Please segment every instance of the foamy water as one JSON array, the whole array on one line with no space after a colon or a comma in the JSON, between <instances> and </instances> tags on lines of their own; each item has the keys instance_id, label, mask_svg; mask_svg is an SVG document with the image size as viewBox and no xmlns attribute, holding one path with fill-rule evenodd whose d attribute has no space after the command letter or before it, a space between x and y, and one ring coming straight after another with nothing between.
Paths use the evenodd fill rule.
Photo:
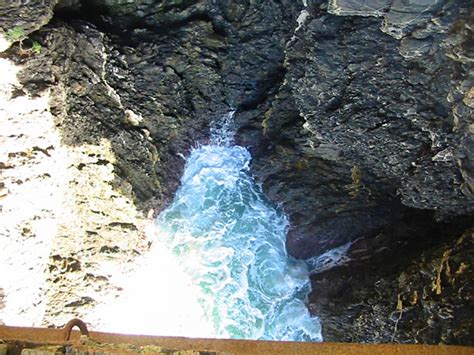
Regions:
<instances>
[{"instance_id":1,"label":"foamy water","mask_svg":"<svg viewBox=\"0 0 474 355\"><path fill-rule=\"evenodd\" d=\"M304 262L289 259L284 245L289 221L282 212L267 200L249 172L250 155L247 149L232 145L232 114L228 114L212 132L212 144L194 149L188 159L179 189L172 203L156 220L156 237L150 252L142 261L136 272L126 281L123 297L99 310L102 321L100 329L130 333L200 337L308 341L321 341L320 325L318 319L310 316L305 303L305 298L310 289L307 266Z\"/></svg>"}]
</instances>

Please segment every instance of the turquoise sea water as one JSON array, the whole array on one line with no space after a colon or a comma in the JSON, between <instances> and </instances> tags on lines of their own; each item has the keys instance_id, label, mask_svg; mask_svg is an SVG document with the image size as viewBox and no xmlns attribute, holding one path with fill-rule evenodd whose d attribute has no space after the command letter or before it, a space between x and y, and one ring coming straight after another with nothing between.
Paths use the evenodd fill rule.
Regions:
<instances>
[{"instance_id":1,"label":"turquoise sea water","mask_svg":"<svg viewBox=\"0 0 474 355\"><path fill-rule=\"evenodd\" d=\"M193 149L187 160L180 187L171 205L159 215L156 221L156 239L143 267L133 279L134 284L129 286L128 304L154 304L141 315L138 310L131 311L128 319L137 318L126 331L137 333L139 328L147 325L143 333L153 334L229 338L310 341L321 341L319 319L310 316L304 302L309 289L308 271L305 262L290 259L286 253L285 242L288 220L282 212L266 199L249 172L250 155L247 149L232 144L232 137L228 127L232 115L227 115L212 132L212 144ZM162 325L152 319L166 320Z\"/></svg>"}]
</instances>

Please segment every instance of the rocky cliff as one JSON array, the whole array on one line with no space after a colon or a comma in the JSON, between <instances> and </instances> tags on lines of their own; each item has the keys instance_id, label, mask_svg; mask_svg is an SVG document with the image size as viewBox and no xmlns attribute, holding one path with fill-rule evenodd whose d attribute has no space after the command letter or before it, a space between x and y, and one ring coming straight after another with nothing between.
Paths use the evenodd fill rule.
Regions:
<instances>
[{"instance_id":1,"label":"rocky cliff","mask_svg":"<svg viewBox=\"0 0 474 355\"><path fill-rule=\"evenodd\" d=\"M37 96L50 92L50 109L64 145L71 149L107 143L114 159L98 156L94 164L109 167L114 175L109 185L147 214L151 208L155 214L169 201L178 185L186 154L194 145L207 141L210 121L231 109L236 109L236 140L251 149L254 159L251 168L269 198L282 204L291 221L286 248L292 256L307 259L313 270L309 308L322 319L325 341L472 343L473 323L466 314L472 313L472 248L473 178L473 102L472 3L466 1L331 0L327 1L147 1L126 2L109 0L51 1L1 5L2 50L13 44L3 55L23 66L14 96ZM336 247L347 253L337 260L320 256ZM56 253L50 256L49 274L55 272ZM71 278L64 277L60 289L71 287ZM61 321L51 316L45 323L59 325ZM79 315L84 305L79 302L72 307ZM88 166L78 163L78 171Z\"/></svg>"},{"instance_id":2,"label":"rocky cliff","mask_svg":"<svg viewBox=\"0 0 474 355\"><path fill-rule=\"evenodd\" d=\"M469 276L460 271L458 280L449 284L446 298L440 288L430 289L438 268L438 279L444 266L439 250L425 252L436 245L442 244L446 254L457 249L455 240L472 221L473 204L472 165L473 147L472 52L472 4L457 2L359 2L336 1L311 1L299 15L299 24L285 51L285 79L261 122L263 137L255 151L254 172L262 181L264 189L272 199L282 202L292 221L287 243L288 251L297 258L311 258L335 247L345 246L347 253L339 262L345 265L329 267L314 257L312 305L315 313L322 317L325 339L351 341L468 342L474 324L463 317L466 305L472 310L472 298L463 291L470 288ZM407 287L421 296L407 306ZM459 257L455 266L471 264L470 257ZM447 306L449 315L445 317L435 311ZM472 241L472 232L466 232L466 239ZM397 285L395 274L404 280Z\"/></svg>"}]
</instances>

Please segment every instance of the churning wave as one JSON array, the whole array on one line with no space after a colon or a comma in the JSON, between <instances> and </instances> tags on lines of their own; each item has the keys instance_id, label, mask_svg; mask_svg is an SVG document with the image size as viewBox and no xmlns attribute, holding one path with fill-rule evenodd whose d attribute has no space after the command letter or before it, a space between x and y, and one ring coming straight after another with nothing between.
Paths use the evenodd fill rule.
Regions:
<instances>
[{"instance_id":1,"label":"churning wave","mask_svg":"<svg viewBox=\"0 0 474 355\"><path fill-rule=\"evenodd\" d=\"M289 258L284 244L289 221L282 212L267 200L249 172L250 155L247 149L232 145L231 122L232 114L222 118L218 128L213 129L211 144L194 149L187 160L180 187L171 205L159 215L156 221L157 236L152 249L137 272L125 287L125 294L115 307L121 302L131 311L124 317L128 319L126 327L115 320L113 331L166 335L248 339L288 340L299 341L322 341L319 320L310 316L305 303L305 298L310 288L306 263ZM113 307L108 309L111 316L114 312Z\"/></svg>"}]
</instances>

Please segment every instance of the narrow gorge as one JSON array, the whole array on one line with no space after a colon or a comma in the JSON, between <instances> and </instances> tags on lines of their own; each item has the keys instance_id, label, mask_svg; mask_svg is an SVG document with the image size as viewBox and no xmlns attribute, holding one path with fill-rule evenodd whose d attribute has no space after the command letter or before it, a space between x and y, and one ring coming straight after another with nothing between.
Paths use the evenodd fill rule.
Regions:
<instances>
[{"instance_id":1,"label":"narrow gorge","mask_svg":"<svg viewBox=\"0 0 474 355\"><path fill-rule=\"evenodd\" d=\"M156 234L152 248L139 268L124 285L125 297L94 311L99 329L117 332L199 337L298 341L321 341L320 325L316 317L311 318L305 303L309 288L308 269L303 261L290 260L285 249L285 239L288 223L284 214L267 201L249 173L250 154L245 148L233 145L233 110L211 125L211 144L193 149L186 163L180 186L170 206L160 213L156 221Z\"/></svg>"},{"instance_id":2,"label":"narrow gorge","mask_svg":"<svg viewBox=\"0 0 474 355\"><path fill-rule=\"evenodd\" d=\"M97 329L175 335L286 340L474 345L473 262L474 167L473 4L468 0L300 0L136 0L36 0L3 2L0 6L0 238L4 252L0 266L0 321L8 325L62 327L70 318L79 317ZM129 320L141 312L150 319L136 318L143 330L130 321L127 329L106 318L126 314ZM159 327L152 320L164 318Z\"/></svg>"}]
</instances>

